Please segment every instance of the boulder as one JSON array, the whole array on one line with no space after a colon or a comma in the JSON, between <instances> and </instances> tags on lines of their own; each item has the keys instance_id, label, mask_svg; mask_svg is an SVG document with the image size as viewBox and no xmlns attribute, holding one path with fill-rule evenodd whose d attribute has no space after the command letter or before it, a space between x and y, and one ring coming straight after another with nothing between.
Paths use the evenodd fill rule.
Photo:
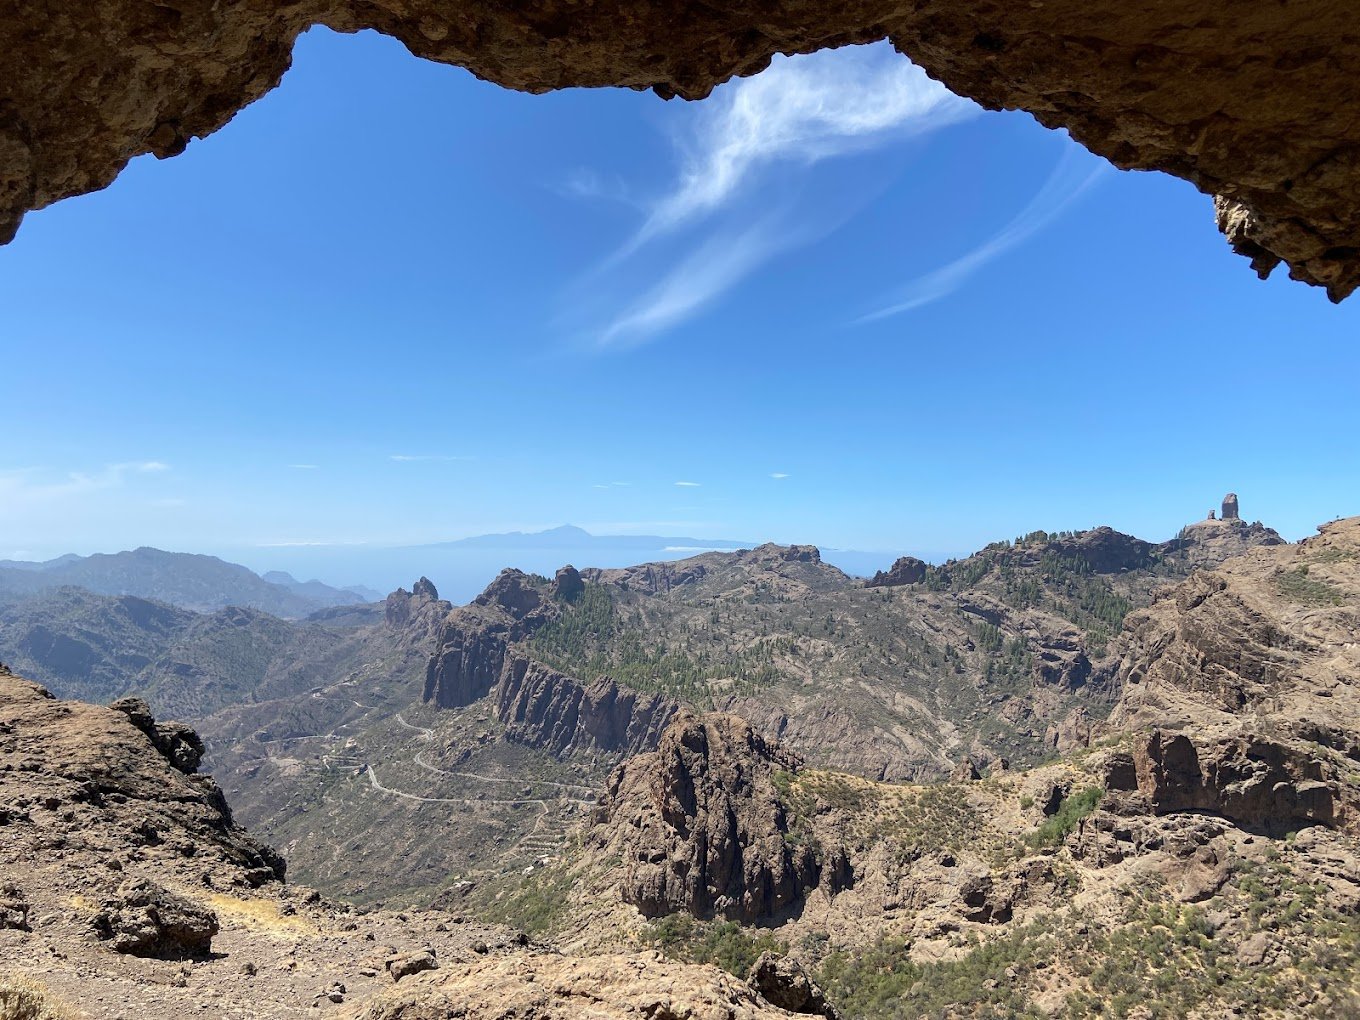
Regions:
<instances>
[{"instance_id":1,"label":"boulder","mask_svg":"<svg viewBox=\"0 0 1360 1020\"><path fill-rule=\"evenodd\" d=\"M105 898L99 911L91 920L91 926L97 937L117 952L138 956L166 959L183 959L204 957L210 953L212 939L220 930L217 917L214 912L164 888L146 878L136 878L124 882L110 895Z\"/></svg>"},{"instance_id":2,"label":"boulder","mask_svg":"<svg viewBox=\"0 0 1360 1020\"><path fill-rule=\"evenodd\" d=\"M767 951L752 965L747 979L752 988L770 1003L792 1013L817 1015L838 1020L839 1014L827 1000L821 988L811 980L801 965L795 960Z\"/></svg>"}]
</instances>

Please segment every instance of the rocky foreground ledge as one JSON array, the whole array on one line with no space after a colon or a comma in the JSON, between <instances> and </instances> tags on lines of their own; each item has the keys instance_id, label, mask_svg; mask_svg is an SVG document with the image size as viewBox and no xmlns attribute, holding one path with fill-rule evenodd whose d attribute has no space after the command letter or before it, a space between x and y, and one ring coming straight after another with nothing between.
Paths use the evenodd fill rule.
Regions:
<instances>
[{"instance_id":1,"label":"rocky foreground ledge","mask_svg":"<svg viewBox=\"0 0 1360 1020\"><path fill-rule=\"evenodd\" d=\"M203 1017L266 1020L309 1012L368 1020L443 1020L450 1017L534 1016L544 1018L671 1016L756 1020L786 1015L746 984L712 967L672 963L651 952L584 958L564 957L508 927L479 924L442 911L369 912L326 901L317 891L285 884L283 859L237 826L217 785L196 772L201 745L188 727L156 722L140 701L128 700L107 708L55 699L42 688L0 668L0 988L50 1010L53 1018Z\"/></svg>"}]
</instances>

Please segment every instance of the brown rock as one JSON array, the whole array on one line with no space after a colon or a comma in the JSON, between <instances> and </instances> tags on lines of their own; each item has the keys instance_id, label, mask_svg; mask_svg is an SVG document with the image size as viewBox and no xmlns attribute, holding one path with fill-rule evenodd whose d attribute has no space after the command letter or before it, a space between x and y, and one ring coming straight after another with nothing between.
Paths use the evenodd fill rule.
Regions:
<instances>
[{"instance_id":1,"label":"brown rock","mask_svg":"<svg viewBox=\"0 0 1360 1020\"><path fill-rule=\"evenodd\" d=\"M125 882L107 899L90 923L97 936L117 952L166 959L182 959L207 956L210 951L212 938L219 932L218 920L213 912L163 888L145 877Z\"/></svg>"},{"instance_id":2,"label":"brown rock","mask_svg":"<svg viewBox=\"0 0 1360 1020\"><path fill-rule=\"evenodd\" d=\"M385 968L395 983L403 978L425 971L436 969L439 965L433 953L423 949L423 951L395 956L385 961Z\"/></svg>"},{"instance_id":3,"label":"brown rock","mask_svg":"<svg viewBox=\"0 0 1360 1020\"><path fill-rule=\"evenodd\" d=\"M657 953L583 958L551 955L483 959L468 965L443 968L435 978L407 991L404 984L362 1011L356 1020L505 1020L531 1017L535 1020L635 1020L640 1017L668 1020L776 1020L789 1014L760 998L748 985L714 967L663 961Z\"/></svg>"},{"instance_id":4,"label":"brown rock","mask_svg":"<svg viewBox=\"0 0 1360 1020\"><path fill-rule=\"evenodd\" d=\"M865 582L865 587L893 587L920 583L926 577L927 565L921 560L915 557L905 556L896 560L888 571L879 571L869 580Z\"/></svg>"},{"instance_id":5,"label":"brown rock","mask_svg":"<svg viewBox=\"0 0 1360 1020\"><path fill-rule=\"evenodd\" d=\"M623 857L622 897L650 917L682 910L698 916L719 915L748 922L770 917L796 902L820 881L820 869L811 846L790 839L787 814L774 785L774 772L799 768L796 757L763 739L742 719L717 713L699 717L685 712L670 723L656 751L630 759L612 773L600 808L594 840Z\"/></svg>"},{"instance_id":6,"label":"brown rock","mask_svg":"<svg viewBox=\"0 0 1360 1020\"><path fill-rule=\"evenodd\" d=\"M792 1013L818 1015L837 1020L839 1014L827 1000L822 990L809 977L801 965L795 960L767 951L752 965L747 979L752 988L770 1003Z\"/></svg>"},{"instance_id":7,"label":"brown rock","mask_svg":"<svg viewBox=\"0 0 1360 1020\"><path fill-rule=\"evenodd\" d=\"M431 0L304 0L292 3L193 0L171 7L118 0L93 10L28 7L0 23L0 242L12 238L25 211L105 187L138 154L173 157L280 83L298 34L319 23L343 33L371 29L396 37L416 56L468 68L480 78L532 93L573 86L622 86L699 99L727 77L759 72L776 52L795 53L886 38L956 92L993 109L1025 109L1126 169L1164 169L1219 197L1216 218L1234 246L1263 275L1283 259L1295 279L1325 287L1333 300L1343 299L1360 281L1360 165L1351 113L1360 101L1350 6L1325 0L1226 11L1219 0L1159 0L1137 5L1054 0L1044 3L863 0L834 6L805 0L715 5L538 4L526 7L482 0L454 9Z\"/></svg>"}]
</instances>

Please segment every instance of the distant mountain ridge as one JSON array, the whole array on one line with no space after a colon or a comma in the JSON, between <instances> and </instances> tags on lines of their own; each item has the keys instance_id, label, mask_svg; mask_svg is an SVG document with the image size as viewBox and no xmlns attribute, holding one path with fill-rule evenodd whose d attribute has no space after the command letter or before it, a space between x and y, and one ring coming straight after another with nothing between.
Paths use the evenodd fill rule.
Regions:
<instances>
[{"instance_id":1,"label":"distant mountain ridge","mask_svg":"<svg viewBox=\"0 0 1360 1020\"><path fill-rule=\"evenodd\" d=\"M751 548L758 543L721 539L705 539L677 536L637 535L597 535L571 524L564 525L536 532L523 532L519 531L472 536L461 539L429 544L431 548L540 549L568 548L573 549L589 548L593 544L607 544L613 547L631 547L650 550L668 548L705 550Z\"/></svg>"},{"instance_id":2,"label":"distant mountain ridge","mask_svg":"<svg viewBox=\"0 0 1360 1020\"><path fill-rule=\"evenodd\" d=\"M323 609L375 600L377 594L362 588L339 589L315 580L300 582L280 571L264 578L243 566L208 555L170 552L143 546L135 550L81 557L71 553L45 562L0 561L0 596L26 597L60 587L78 587L99 595L128 596L154 600L196 612L210 613L232 606L254 609L284 618L301 618Z\"/></svg>"}]
</instances>

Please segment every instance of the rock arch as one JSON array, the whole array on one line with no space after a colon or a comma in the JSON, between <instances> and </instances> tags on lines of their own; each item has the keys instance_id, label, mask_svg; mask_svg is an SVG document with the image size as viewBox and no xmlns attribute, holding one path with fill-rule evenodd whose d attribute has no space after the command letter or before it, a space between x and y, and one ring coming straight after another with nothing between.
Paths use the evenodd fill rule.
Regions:
<instances>
[{"instance_id":1,"label":"rock arch","mask_svg":"<svg viewBox=\"0 0 1360 1020\"><path fill-rule=\"evenodd\" d=\"M734 0L720 5L658 0L103 0L97 4L14 4L0 21L0 243L12 240L24 212L107 186L137 154L175 155L277 85L288 67L295 38L314 24L345 32L373 29L398 38L415 56L457 65L509 88L537 92L572 86L652 88L664 97L700 98L726 78L758 72L776 52L795 53L886 38L953 90L990 108L1027 109L1048 127L1066 127L1079 142L1123 168L1171 172L1214 196L1219 227L1263 277L1283 261L1293 278L1322 287L1338 302L1360 285L1360 144L1353 116L1360 103L1360 33L1351 5L1333 0L1295 0L1287 4L1231 4L1220 0L845 0Z\"/></svg>"}]
</instances>

